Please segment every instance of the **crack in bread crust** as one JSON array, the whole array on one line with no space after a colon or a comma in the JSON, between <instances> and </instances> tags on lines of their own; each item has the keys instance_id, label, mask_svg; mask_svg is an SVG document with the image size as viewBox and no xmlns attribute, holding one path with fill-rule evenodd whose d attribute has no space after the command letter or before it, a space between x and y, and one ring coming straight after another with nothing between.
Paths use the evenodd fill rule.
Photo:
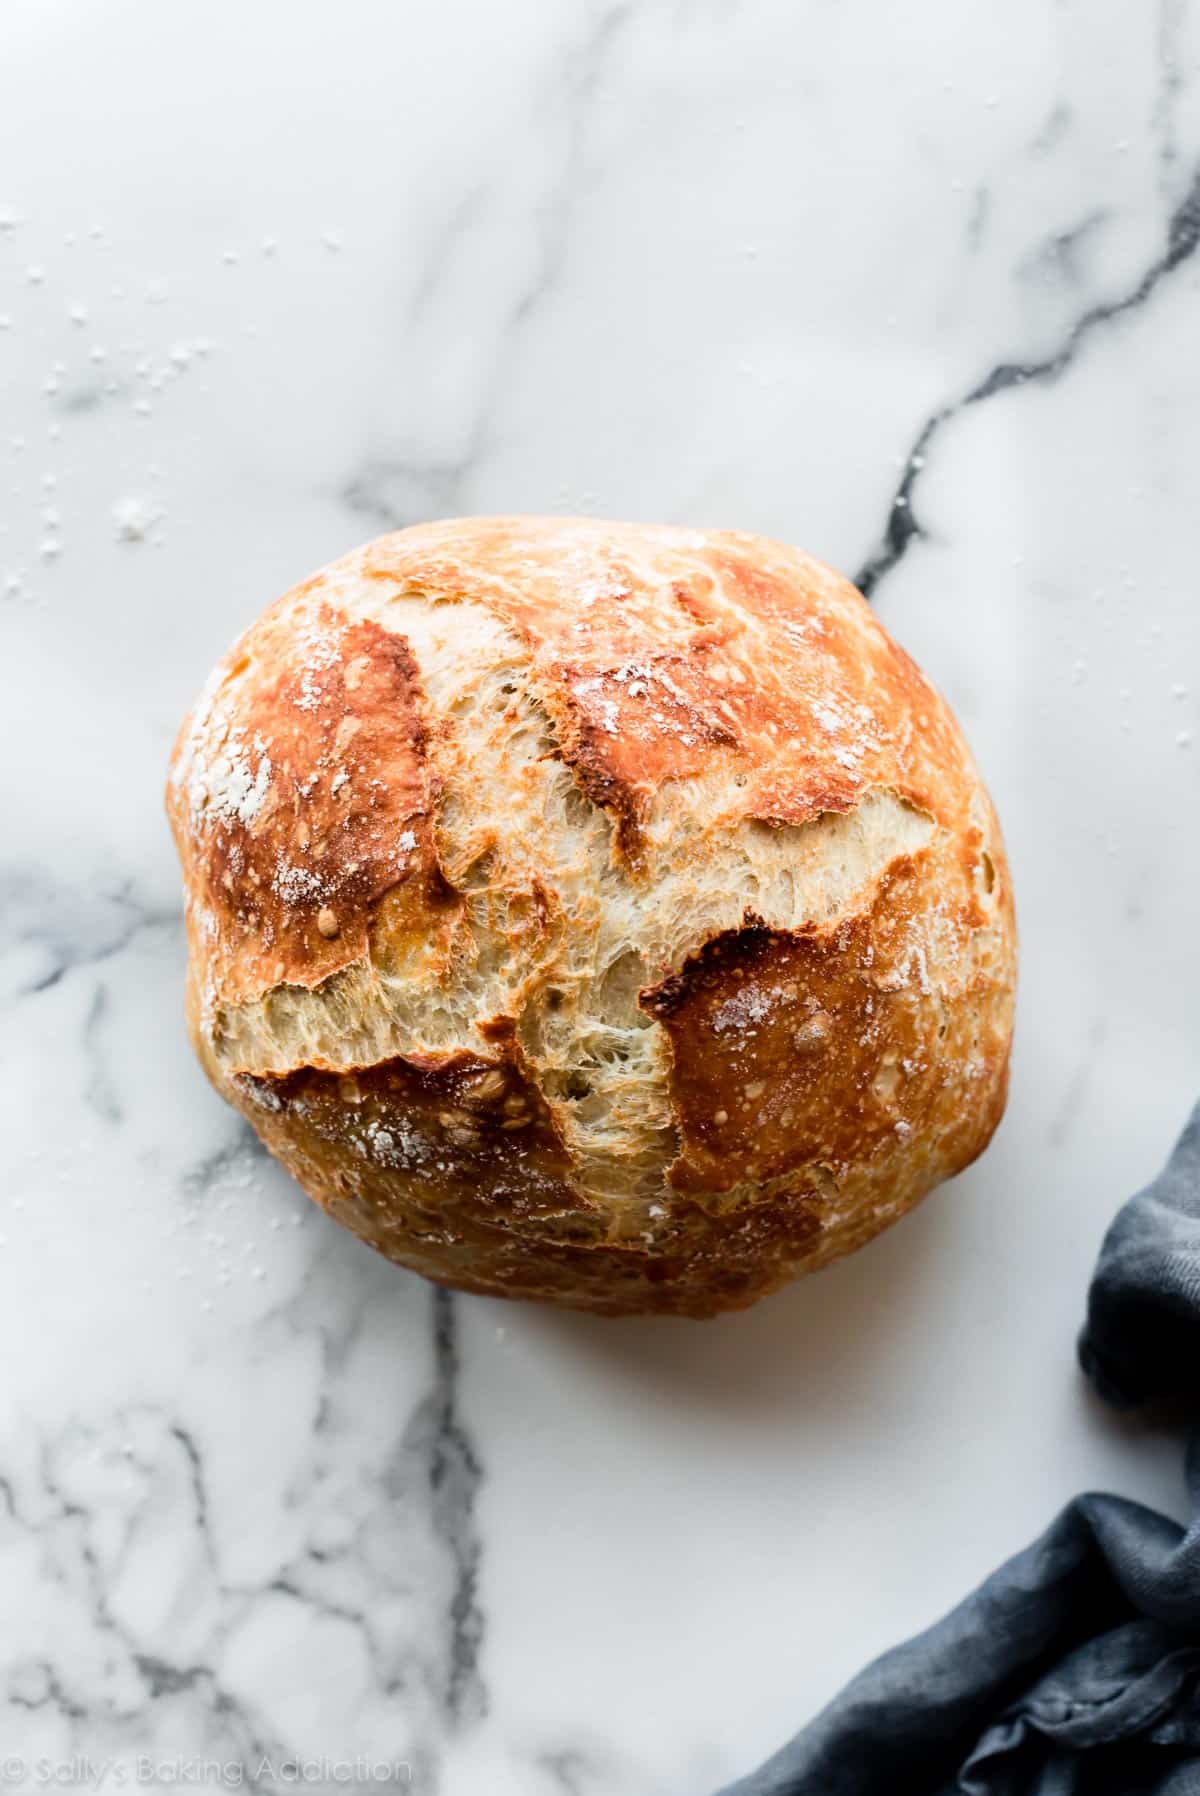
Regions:
<instances>
[{"instance_id":1,"label":"crack in bread crust","mask_svg":"<svg viewBox=\"0 0 1200 1796\"><path fill-rule=\"evenodd\" d=\"M178 746L169 804L188 884L192 1027L205 1068L316 1198L387 1255L465 1288L550 1298L608 1312L647 1308L699 1315L746 1301L857 1244L982 1150L1003 1109L1014 971L1011 895L996 821L950 712L843 581L795 552L742 536L540 520L472 520L385 537L282 599L227 657ZM387 1140L435 1144L418 1157L363 1152L363 1117ZM462 1096L473 1078L523 1109L489 1119Z\"/></svg>"}]
</instances>

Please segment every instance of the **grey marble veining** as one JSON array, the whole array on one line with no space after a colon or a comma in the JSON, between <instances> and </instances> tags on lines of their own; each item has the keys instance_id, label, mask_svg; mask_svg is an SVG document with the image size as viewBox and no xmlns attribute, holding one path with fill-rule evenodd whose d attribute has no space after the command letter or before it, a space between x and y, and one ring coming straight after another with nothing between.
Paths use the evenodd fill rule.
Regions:
<instances>
[{"instance_id":1,"label":"grey marble veining","mask_svg":"<svg viewBox=\"0 0 1200 1796\"><path fill-rule=\"evenodd\" d=\"M1170 1508L1182 1502L1173 1444L1100 1417L1078 1389L1071 1354L1088 1269L1108 1214L1154 1171L1196 1094L1200 646L1194 489L1200 439L1200 4L1021 0L1003 9L712 0L333 9L276 0L242 11L10 1L0 25L0 1112L5 1150L0 1215L0 1764L122 1768L213 1760L271 1788L261 1760L401 1764L427 1796L696 1796L763 1756L872 1653L930 1619L1081 1486L1111 1486ZM182 1027L182 911L160 793L173 731L217 655L272 596L365 536L433 514L555 510L744 527L785 537L851 572L957 708L993 790L1011 849L1024 949L1010 1116L980 1165L855 1259L747 1313L710 1325L616 1323L449 1296L381 1263L315 1212L204 1084Z\"/></svg>"},{"instance_id":2,"label":"grey marble veining","mask_svg":"<svg viewBox=\"0 0 1200 1796\"><path fill-rule=\"evenodd\" d=\"M1148 303L1161 281L1189 261L1200 244L1200 170L1198 166L1186 191L1166 220L1165 245L1128 291L1115 298L1093 302L1067 324L1061 342L1035 362L999 362L963 395L938 407L919 427L905 464L878 547L863 564L855 578L860 590L870 598L880 580L893 570L913 542L923 535L917 508L917 488L940 431L967 409L1031 382L1053 382L1068 371L1094 331ZM1103 214L1095 211L1073 230L1057 233L1044 248L1043 257L1049 254L1048 275L1074 281L1079 278L1074 254L1083 236L1103 221Z\"/></svg>"}]
</instances>

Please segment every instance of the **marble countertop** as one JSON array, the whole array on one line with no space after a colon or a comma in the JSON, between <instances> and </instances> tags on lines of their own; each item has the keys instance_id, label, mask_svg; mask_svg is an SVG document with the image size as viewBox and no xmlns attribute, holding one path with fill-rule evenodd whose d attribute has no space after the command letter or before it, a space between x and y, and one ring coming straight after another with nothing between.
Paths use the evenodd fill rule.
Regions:
<instances>
[{"instance_id":1,"label":"marble countertop","mask_svg":"<svg viewBox=\"0 0 1200 1796\"><path fill-rule=\"evenodd\" d=\"M931 1619L1085 1485L1183 1507L1176 1445L1100 1413L1079 1385L1072 1353L1090 1261L1116 1202L1157 1169L1197 1092L1200 618L1195 488L1200 442L1200 4L1017 0L1009 7L663 3L205 6L10 0L0 24L0 1031L5 1175L0 1193L0 1760L258 1758L402 1760L424 1796L700 1796L777 1745L871 1654ZM983 1162L852 1261L720 1323L609 1322L445 1295L376 1259L312 1209L208 1090L184 1039L180 892L159 798L172 732L218 653L273 595L379 529L429 516L526 509L735 526L788 538L865 580L880 616L950 696L990 782L1010 844L1024 943L1019 1025L1009 1117Z\"/></svg>"}]
</instances>

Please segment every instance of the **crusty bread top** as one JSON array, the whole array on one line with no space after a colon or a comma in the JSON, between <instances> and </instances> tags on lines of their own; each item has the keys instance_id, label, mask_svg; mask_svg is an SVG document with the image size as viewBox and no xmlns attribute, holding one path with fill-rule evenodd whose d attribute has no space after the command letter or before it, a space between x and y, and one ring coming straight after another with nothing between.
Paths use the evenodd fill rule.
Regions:
<instances>
[{"instance_id":1,"label":"crusty bread top","mask_svg":"<svg viewBox=\"0 0 1200 1796\"><path fill-rule=\"evenodd\" d=\"M366 1240L399 1261L473 1290L552 1297L612 1313L649 1307L702 1315L752 1297L859 1244L982 1150L1003 1109L1016 967L1011 891L995 816L951 713L845 580L790 548L744 535L562 520L479 519L420 527L374 542L287 594L244 635L216 672L177 744L167 799L186 877L191 1028L205 1068L313 1195Z\"/></svg>"},{"instance_id":2,"label":"crusty bread top","mask_svg":"<svg viewBox=\"0 0 1200 1796\"><path fill-rule=\"evenodd\" d=\"M371 919L386 894L390 935L431 928L452 897L432 837L439 785L420 673L406 638L405 598L480 605L524 643L559 755L586 796L614 822L613 852L635 883L645 870L647 816L667 782L699 782L709 814L782 826L855 810L870 792L886 792L945 829L963 829L977 785L962 739L945 705L845 579L790 547L743 534L555 519L497 518L430 524L383 538L336 563L271 607L220 664L177 742L168 802L205 951L208 994L234 1006L284 984L312 988L365 955Z\"/></svg>"}]
</instances>

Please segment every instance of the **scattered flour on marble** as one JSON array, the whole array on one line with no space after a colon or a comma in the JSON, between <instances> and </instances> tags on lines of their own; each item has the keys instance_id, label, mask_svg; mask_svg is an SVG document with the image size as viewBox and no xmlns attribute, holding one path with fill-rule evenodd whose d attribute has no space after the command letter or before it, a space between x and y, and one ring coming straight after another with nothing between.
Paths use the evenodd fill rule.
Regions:
<instances>
[{"instance_id":1,"label":"scattered flour on marble","mask_svg":"<svg viewBox=\"0 0 1200 1796\"><path fill-rule=\"evenodd\" d=\"M112 506L111 514L118 541L131 544L140 543L146 540L154 526L160 522L163 514L156 502L141 494L130 494L118 499Z\"/></svg>"}]
</instances>

